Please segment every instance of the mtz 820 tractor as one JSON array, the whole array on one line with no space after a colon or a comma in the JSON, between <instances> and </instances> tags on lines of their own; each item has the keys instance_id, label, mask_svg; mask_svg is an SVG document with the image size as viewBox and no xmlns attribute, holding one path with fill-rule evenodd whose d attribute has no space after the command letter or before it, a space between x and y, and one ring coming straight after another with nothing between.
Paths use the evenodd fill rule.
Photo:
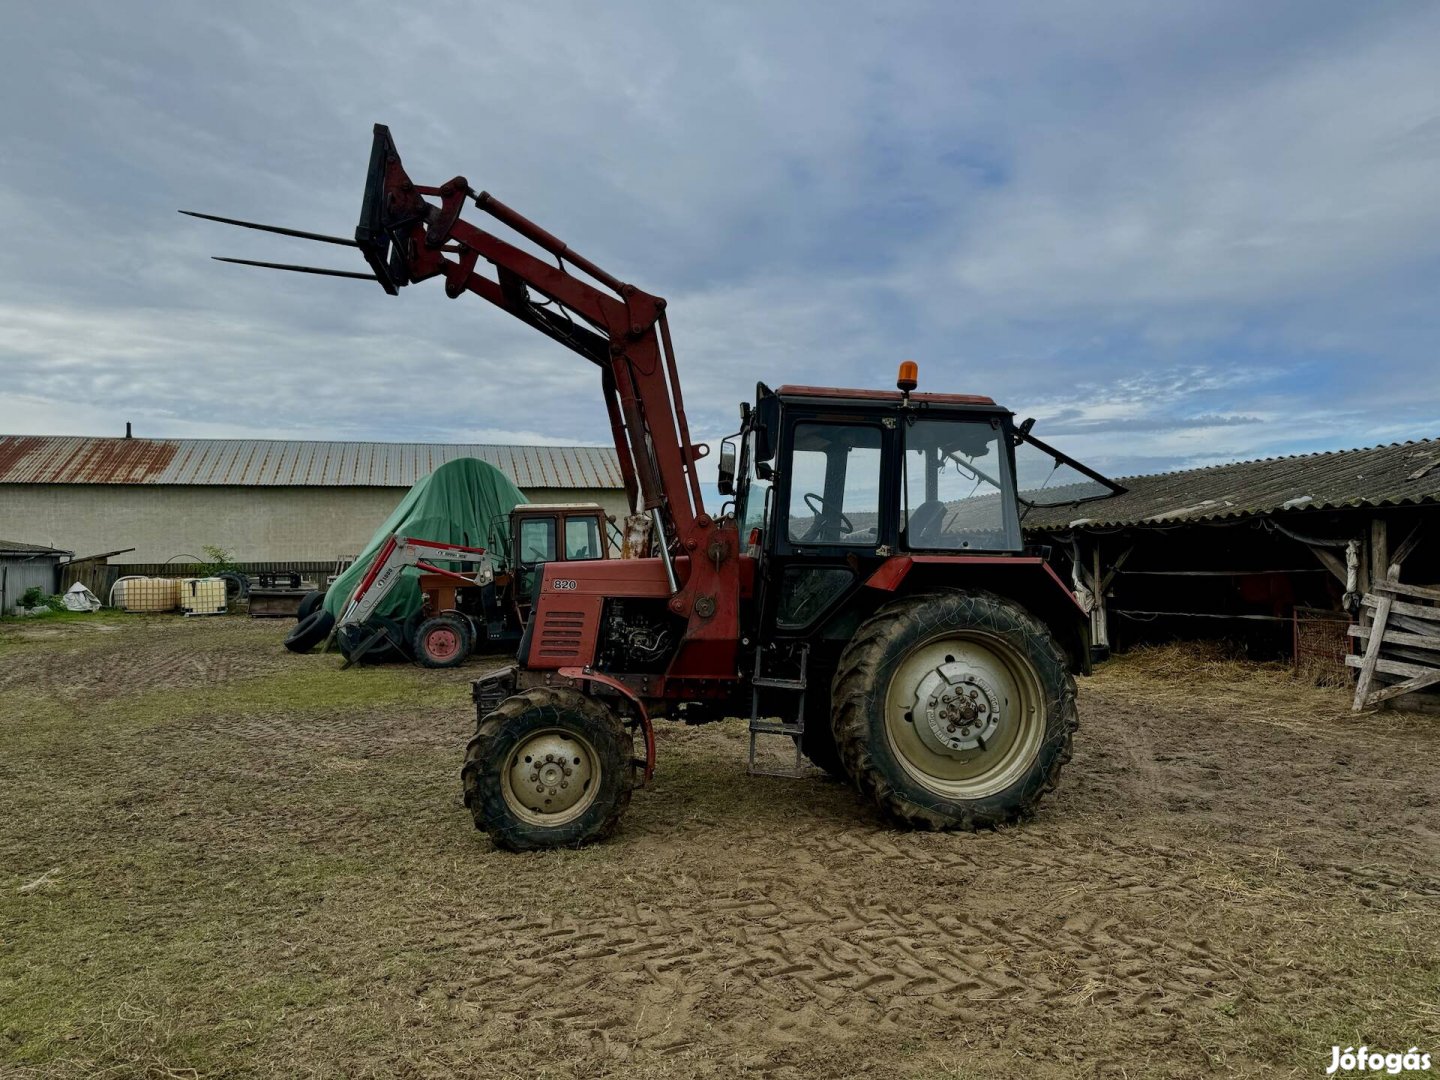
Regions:
<instances>
[{"instance_id":1,"label":"mtz 820 tractor","mask_svg":"<svg viewBox=\"0 0 1440 1080\"><path fill-rule=\"evenodd\" d=\"M1044 490L1047 503L1074 503L1115 493L1120 488L1030 436L1028 426L984 396L917 392L917 366L903 363L895 391L762 384L719 454L719 489L728 499L714 515L705 509L697 466L709 449L690 437L663 299L620 281L461 176L434 187L411 182L385 126L376 125L360 223L354 241L265 226L261 229L359 247L372 272L318 271L377 280L386 291L440 277L450 298L475 293L576 352L595 367L632 512L627 533L643 526L652 553L630 558L546 563L539 567L516 663L473 684L479 720L462 768L464 799L476 822L500 846L516 850L582 845L614 831L635 787L651 778L655 762L654 720L666 716L692 723L749 714L752 770L757 736L779 735L829 772L852 782L897 823L910 827L975 829L1014 821L1030 813L1069 759L1077 722L1074 675L1089 663L1087 619L1068 588L1022 538L1022 514L1041 497L1017 475L1017 447L1044 454L1051 478L1064 465L1083 482ZM551 262L461 219L471 203L550 256Z\"/></svg>"}]
</instances>

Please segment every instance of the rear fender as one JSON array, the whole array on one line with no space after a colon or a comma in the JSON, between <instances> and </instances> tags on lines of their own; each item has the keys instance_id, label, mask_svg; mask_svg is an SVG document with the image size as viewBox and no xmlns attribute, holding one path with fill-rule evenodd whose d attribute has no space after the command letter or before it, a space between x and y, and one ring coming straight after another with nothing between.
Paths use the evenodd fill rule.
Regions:
<instances>
[{"instance_id":1,"label":"rear fender","mask_svg":"<svg viewBox=\"0 0 1440 1080\"><path fill-rule=\"evenodd\" d=\"M890 558L865 581L866 588L898 596L931 588L982 588L1016 601L1045 623L1065 650L1072 673L1090 673L1089 619L1069 588L1046 561L1037 557L904 555Z\"/></svg>"}]
</instances>

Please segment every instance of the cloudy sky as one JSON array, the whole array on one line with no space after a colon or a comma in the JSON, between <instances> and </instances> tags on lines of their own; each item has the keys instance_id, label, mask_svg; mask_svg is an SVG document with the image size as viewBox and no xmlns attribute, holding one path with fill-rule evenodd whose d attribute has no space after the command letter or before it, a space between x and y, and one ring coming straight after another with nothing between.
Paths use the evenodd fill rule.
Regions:
<instances>
[{"instance_id":1,"label":"cloudy sky","mask_svg":"<svg viewBox=\"0 0 1440 1080\"><path fill-rule=\"evenodd\" d=\"M987 393L1040 422L1036 432L1114 474L1440 435L1440 383L1434 363L1440 307L1440 6L1307 0L1077 3L425 3L58 3L14 5L0 52L0 221L0 433L119 434L130 419L139 435L602 443L609 438L593 368L475 298L449 302L435 281L387 298L376 285L224 266L207 257L223 254L363 269L356 253L179 217L181 207L345 235L354 229L373 122L389 123L412 177L428 184L463 173L618 275L667 298L694 433L725 435L757 380L889 386L899 359L919 360L923 389Z\"/></svg>"}]
</instances>

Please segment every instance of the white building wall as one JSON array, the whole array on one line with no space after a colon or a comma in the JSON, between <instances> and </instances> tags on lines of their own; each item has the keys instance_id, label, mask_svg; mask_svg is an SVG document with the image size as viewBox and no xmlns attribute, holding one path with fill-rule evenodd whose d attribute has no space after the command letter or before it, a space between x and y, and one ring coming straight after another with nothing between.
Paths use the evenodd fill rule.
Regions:
<instances>
[{"instance_id":1,"label":"white building wall","mask_svg":"<svg viewBox=\"0 0 1440 1080\"><path fill-rule=\"evenodd\" d=\"M404 496L406 489L362 487L246 487L123 485L0 485L0 536L22 536L29 543L74 551L79 557L132 546L137 550L111 559L112 563L156 563L180 554L203 559L206 544L223 548L238 562L291 561L325 561L357 553ZM610 489L535 489L524 492L532 502L597 502L621 518L627 512L624 492Z\"/></svg>"}]
</instances>

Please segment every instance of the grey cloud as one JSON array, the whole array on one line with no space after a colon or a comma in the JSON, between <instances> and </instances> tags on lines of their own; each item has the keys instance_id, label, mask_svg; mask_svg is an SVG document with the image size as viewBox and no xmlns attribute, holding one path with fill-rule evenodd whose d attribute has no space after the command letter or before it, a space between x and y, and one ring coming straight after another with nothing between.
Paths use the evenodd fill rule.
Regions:
<instances>
[{"instance_id":1,"label":"grey cloud","mask_svg":"<svg viewBox=\"0 0 1440 1080\"><path fill-rule=\"evenodd\" d=\"M1425 435L1440 426L1440 390L1430 373L1440 266L1437 50L1440 15L1418 3L1367 9L1333 3L1199 3L966 8L936 3L735 6L646 3L397 9L374 1L327 9L264 2L221 8L175 2L134 9L101 3L23 7L12 15L22 48L0 70L0 115L8 168L0 180L0 312L1 430L32 430L136 415L160 433L258 433L305 437L607 439L592 370L479 302L452 302L423 284L394 301L361 284L293 278L210 263L210 253L340 265L347 254L178 218L180 206L340 233L352 229L371 122L390 122L413 173L436 181L464 172L619 274L668 297L696 437L722 435L756 380L889 385L898 359L920 359L926 387L981 392L1055 420L1061 436L1101 460L1192 461L1196 455L1364 442L1381 429Z\"/></svg>"}]
</instances>

